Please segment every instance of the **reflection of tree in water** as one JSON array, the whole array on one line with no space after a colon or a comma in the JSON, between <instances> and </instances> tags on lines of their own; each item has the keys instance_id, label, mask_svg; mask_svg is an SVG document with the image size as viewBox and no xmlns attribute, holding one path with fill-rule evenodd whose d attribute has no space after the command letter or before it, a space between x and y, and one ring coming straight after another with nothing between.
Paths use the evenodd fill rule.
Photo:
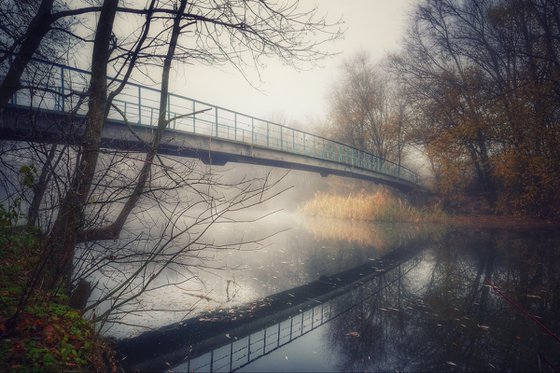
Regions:
<instances>
[{"instance_id":1,"label":"reflection of tree in water","mask_svg":"<svg viewBox=\"0 0 560 373\"><path fill-rule=\"evenodd\" d=\"M511 301L536 316L556 334L560 332L560 303L559 257L560 241L534 234L528 236L496 232L474 232L469 235L454 233L431 250L424 253L420 264L408 273L398 274L398 268L337 300L335 306L337 312L362 299L366 300L343 316L330 323L332 329L330 335L332 348L340 354L339 368L346 371L431 370L541 370L550 371L560 363L560 344L546 334L525 314L515 308L484 283L491 282L497 285Z\"/></svg>"}]
</instances>

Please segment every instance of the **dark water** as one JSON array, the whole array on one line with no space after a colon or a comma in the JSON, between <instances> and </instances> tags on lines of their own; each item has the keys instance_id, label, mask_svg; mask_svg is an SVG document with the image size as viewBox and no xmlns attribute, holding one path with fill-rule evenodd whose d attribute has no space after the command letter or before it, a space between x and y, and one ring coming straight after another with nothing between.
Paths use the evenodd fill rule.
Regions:
<instances>
[{"instance_id":1,"label":"dark water","mask_svg":"<svg viewBox=\"0 0 560 373\"><path fill-rule=\"evenodd\" d=\"M455 229L408 230L405 234L400 228L386 227L367 239L353 240L322 236L316 232L316 240L339 245L331 254L313 257L317 264L308 263L306 267L326 268L324 262L337 255L335 262L345 263L333 267L322 277L311 276L306 285L273 294L251 318L244 307L220 313L194 322L190 328L199 332L181 337L175 353L159 353L161 368L170 367L174 371L504 371L557 371L560 367L560 233L553 230L526 231ZM351 260L343 260L344 253L354 253Z\"/></svg>"}]
</instances>

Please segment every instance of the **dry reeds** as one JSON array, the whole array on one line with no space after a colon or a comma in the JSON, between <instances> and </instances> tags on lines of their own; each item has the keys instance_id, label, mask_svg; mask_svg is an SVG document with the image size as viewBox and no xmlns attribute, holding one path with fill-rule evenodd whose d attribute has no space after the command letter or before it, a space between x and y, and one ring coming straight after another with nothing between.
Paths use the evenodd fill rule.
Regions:
<instances>
[{"instance_id":1,"label":"dry reeds","mask_svg":"<svg viewBox=\"0 0 560 373\"><path fill-rule=\"evenodd\" d=\"M356 194L350 194L345 196L331 193L317 192L312 199L306 202L300 209L303 214L311 216L342 219L387 222L441 222L446 220L446 215L440 208L434 208L427 210L420 210L411 206L385 189L381 189L373 193L369 193L362 191Z\"/></svg>"}]
</instances>

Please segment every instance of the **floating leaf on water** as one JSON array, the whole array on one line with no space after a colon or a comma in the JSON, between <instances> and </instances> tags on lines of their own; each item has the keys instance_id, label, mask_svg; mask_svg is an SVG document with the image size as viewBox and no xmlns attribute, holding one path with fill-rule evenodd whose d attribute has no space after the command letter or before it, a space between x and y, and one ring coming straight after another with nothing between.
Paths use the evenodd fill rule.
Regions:
<instances>
[{"instance_id":1,"label":"floating leaf on water","mask_svg":"<svg viewBox=\"0 0 560 373\"><path fill-rule=\"evenodd\" d=\"M346 336L359 337L360 335L360 333L356 331L353 331L348 333L347 332Z\"/></svg>"},{"instance_id":2,"label":"floating leaf on water","mask_svg":"<svg viewBox=\"0 0 560 373\"><path fill-rule=\"evenodd\" d=\"M445 363L451 366L457 366L457 364L451 361L448 361Z\"/></svg>"},{"instance_id":3,"label":"floating leaf on water","mask_svg":"<svg viewBox=\"0 0 560 373\"><path fill-rule=\"evenodd\" d=\"M540 299L542 298L538 295L528 294L525 296L528 298Z\"/></svg>"},{"instance_id":4,"label":"floating leaf on water","mask_svg":"<svg viewBox=\"0 0 560 373\"><path fill-rule=\"evenodd\" d=\"M231 339L230 335L228 334L230 333L226 333L225 336L229 339Z\"/></svg>"},{"instance_id":5,"label":"floating leaf on water","mask_svg":"<svg viewBox=\"0 0 560 373\"><path fill-rule=\"evenodd\" d=\"M477 327L483 330L488 330L489 328L489 326L478 324L477 323Z\"/></svg>"},{"instance_id":6,"label":"floating leaf on water","mask_svg":"<svg viewBox=\"0 0 560 373\"><path fill-rule=\"evenodd\" d=\"M440 327L443 325L439 323L435 326Z\"/></svg>"}]
</instances>

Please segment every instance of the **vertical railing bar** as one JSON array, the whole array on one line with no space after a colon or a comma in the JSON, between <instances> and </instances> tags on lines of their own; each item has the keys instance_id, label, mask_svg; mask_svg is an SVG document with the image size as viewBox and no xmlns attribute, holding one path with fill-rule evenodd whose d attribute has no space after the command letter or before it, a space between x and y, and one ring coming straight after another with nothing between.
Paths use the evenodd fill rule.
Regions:
<instances>
[{"instance_id":1,"label":"vertical railing bar","mask_svg":"<svg viewBox=\"0 0 560 373\"><path fill-rule=\"evenodd\" d=\"M193 133L196 133L196 116L195 111L196 113L195 105L196 107L196 101L193 100L192 103L192 113L193 113L192 117Z\"/></svg>"},{"instance_id":2,"label":"vertical railing bar","mask_svg":"<svg viewBox=\"0 0 560 373\"><path fill-rule=\"evenodd\" d=\"M247 362L251 361L250 360L251 350L251 336L249 333L248 340L248 358Z\"/></svg>"},{"instance_id":3,"label":"vertical railing bar","mask_svg":"<svg viewBox=\"0 0 560 373\"><path fill-rule=\"evenodd\" d=\"M235 112L234 115L234 140L237 140L237 112Z\"/></svg>"},{"instance_id":4,"label":"vertical railing bar","mask_svg":"<svg viewBox=\"0 0 560 373\"><path fill-rule=\"evenodd\" d=\"M251 143L253 146L255 141L254 126L254 119L255 118L251 117Z\"/></svg>"},{"instance_id":5,"label":"vertical railing bar","mask_svg":"<svg viewBox=\"0 0 560 373\"><path fill-rule=\"evenodd\" d=\"M230 346L230 351L229 368L230 373L233 369L233 343L231 343ZM189 372L191 371L189 370L188 370Z\"/></svg>"},{"instance_id":6,"label":"vertical railing bar","mask_svg":"<svg viewBox=\"0 0 560 373\"><path fill-rule=\"evenodd\" d=\"M294 317L290 316L290 341L292 340L293 324L293 318Z\"/></svg>"},{"instance_id":7,"label":"vertical railing bar","mask_svg":"<svg viewBox=\"0 0 560 373\"><path fill-rule=\"evenodd\" d=\"M169 121L170 117L170 113L171 99L171 94L168 94L167 99L167 118Z\"/></svg>"},{"instance_id":8,"label":"vertical railing bar","mask_svg":"<svg viewBox=\"0 0 560 373\"><path fill-rule=\"evenodd\" d=\"M314 313L315 307L313 307L312 310L312 318L311 329L313 329L314 325Z\"/></svg>"},{"instance_id":9,"label":"vertical railing bar","mask_svg":"<svg viewBox=\"0 0 560 373\"><path fill-rule=\"evenodd\" d=\"M138 89L138 113L139 117L138 120L138 124L142 124L142 119L141 121L142 115L141 97L141 87L139 84Z\"/></svg>"},{"instance_id":10,"label":"vertical railing bar","mask_svg":"<svg viewBox=\"0 0 560 373\"><path fill-rule=\"evenodd\" d=\"M210 370L208 371L213 372L213 362L214 354L214 350L211 350L210 363Z\"/></svg>"},{"instance_id":11,"label":"vertical railing bar","mask_svg":"<svg viewBox=\"0 0 560 373\"><path fill-rule=\"evenodd\" d=\"M269 122L267 121L266 123L267 143L266 142L268 148L269 146Z\"/></svg>"},{"instance_id":12,"label":"vertical railing bar","mask_svg":"<svg viewBox=\"0 0 560 373\"><path fill-rule=\"evenodd\" d=\"M65 98L65 85L64 68L62 67L60 68L61 78L61 89L60 102L60 110L63 111L64 111L65 107L64 96Z\"/></svg>"},{"instance_id":13,"label":"vertical railing bar","mask_svg":"<svg viewBox=\"0 0 560 373\"><path fill-rule=\"evenodd\" d=\"M277 346L280 346L280 321L278 324L278 330L277 335L278 333L277 340Z\"/></svg>"},{"instance_id":14,"label":"vertical railing bar","mask_svg":"<svg viewBox=\"0 0 560 373\"><path fill-rule=\"evenodd\" d=\"M218 107L215 107L215 136L218 137L218 109L219 111Z\"/></svg>"}]
</instances>

